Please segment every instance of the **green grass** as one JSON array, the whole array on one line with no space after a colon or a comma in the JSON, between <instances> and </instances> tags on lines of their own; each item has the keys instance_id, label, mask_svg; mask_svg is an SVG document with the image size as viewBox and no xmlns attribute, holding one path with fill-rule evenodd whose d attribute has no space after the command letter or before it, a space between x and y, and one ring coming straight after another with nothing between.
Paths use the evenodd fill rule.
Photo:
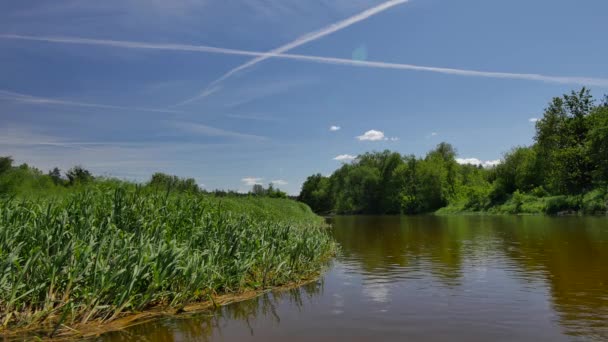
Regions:
<instances>
[{"instance_id":1,"label":"green grass","mask_svg":"<svg viewBox=\"0 0 608 342\"><path fill-rule=\"evenodd\" d=\"M83 188L66 195L41 197L33 200L22 197L0 199L0 325L5 329L44 324L77 324L95 320L110 321L122 315L160 305L178 309L189 303L208 300L214 295L266 288L300 280L317 273L332 254L335 247L320 218L306 206L291 200L260 198L218 198L197 194L170 194L130 185L102 184Z\"/></svg>"},{"instance_id":2,"label":"green grass","mask_svg":"<svg viewBox=\"0 0 608 342\"><path fill-rule=\"evenodd\" d=\"M608 213L608 196L604 190L600 189L596 189L583 195L575 196L547 196L541 197L530 194L521 193L516 191L510 198L503 203L492 206L479 210L476 208L471 209L465 201L458 201L438 210L435 214L442 215L479 213L500 214L516 214L551 215L572 214L605 215Z\"/></svg>"}]
</instances>

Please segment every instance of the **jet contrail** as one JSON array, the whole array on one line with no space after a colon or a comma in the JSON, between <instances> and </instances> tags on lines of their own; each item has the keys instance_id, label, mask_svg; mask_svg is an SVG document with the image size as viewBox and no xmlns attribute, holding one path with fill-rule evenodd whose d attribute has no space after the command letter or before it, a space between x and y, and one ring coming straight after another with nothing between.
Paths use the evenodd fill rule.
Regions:
<instances>
[{"instance_id":1,"label":"jet contrail","mask_svg":"<svg viewBox=\"0 0 608 342\"><path fill-rule=\"evenodd\" d=\"M461 76L538 81L553 83L608 87L608 78L600 78L569 76L554 76L538 74L482 71L474 70L426 66L398 63L392 63L376 61L363 61L339 58L293 54L262 52L235 49L231 49L200 45L172 44L158 44L142 42L91 39L81 38L32 36L0 34L0 39L16 39L57 43L104 46L139 49L196 52L271 58L294 60L315 63L341 65L370 68L401 70L422 71Z\"/></svg>"},{"instance_id":2,"label":"jet contrail","mask_svg":"<svg viewBox=\"0 0 608 342\"><path fill-rule=\"evenodd\" d=\"M332 24L319 30L311 32L299 37L293 41L269 51L268 54L280 54L288 51L312 41L319 39L348 27L352 25L365 20L373 16L400 4L408 2L410 0L390 0L372 8L366 10L358 14L338 22ZM249 61L230 70L217 79L213 81L198 95L182 102L176 105L183 105L205 97L211 94L209 90L216 85L242 70L246 69L271 57L272 56L259 56Z\"/></svg>"},{"instance_id":3,"label":"jet contrail","mask_svg":"<svg viewBox=\"0 0 608 342\"><path fill-rule=\"evenodd\" d=\"M40 97L3 90L0 90L0 99L7 99L18 102L34 104L48 105L72 106L104 109L121 110L126 110L150 112L169 113L177 114L186 112L168 109L160 109L136 107L130 107L90 103L56 99Z\"/></svg>"}]
</instances>

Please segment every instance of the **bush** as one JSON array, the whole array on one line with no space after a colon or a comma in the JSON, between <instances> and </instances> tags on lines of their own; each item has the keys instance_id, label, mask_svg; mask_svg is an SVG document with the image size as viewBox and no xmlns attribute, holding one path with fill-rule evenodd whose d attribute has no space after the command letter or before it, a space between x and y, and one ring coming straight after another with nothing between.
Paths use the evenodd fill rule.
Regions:
<instances>
[{"instance_id":1,"label":"bush","mask_svg":"<svg viewBox=\"0 0 608 342\"><path fill-rule=\"evenodd\" d=\"M489 195L492 190L489 186L476 186L475 187L471 187L466 190L466 202L464 206L466 210L481 211L487 209L491 204L490 200Z\"/></svg>"},{"instance_id":2,"label":"bush","mask_svg":"<svg viewBox=\"0 0 608 342\"><path fill-rule=\"evenodd\" d=\"M597 189L592 191L585 194L582 200L582 209L583 213L588 214L605 214L607 211L608 201L605 191Z\"/></svg>"},{"instance_id":3,"label":"bush","mask_svg":"<svg viewBox=\"0 0 608 342\"><path fill-rule=\"evenodd\" d=\"M546 199L545 212L550 215L556 215L565 212L572 212L577 211L581 208L580 198L576 196L554 196Z\"/></svg>"},{"instance_id":4,"label":"bush","mask_svg":"<svg viewBox=\"0 0 608 342\"><path fill-rule=\"evenodd\" d=\"M548 196L549 194L546 189L542 186L538 186L531 190L530 194L536 197L538 197L540 198Z\"/></svg>"}]
</instances>

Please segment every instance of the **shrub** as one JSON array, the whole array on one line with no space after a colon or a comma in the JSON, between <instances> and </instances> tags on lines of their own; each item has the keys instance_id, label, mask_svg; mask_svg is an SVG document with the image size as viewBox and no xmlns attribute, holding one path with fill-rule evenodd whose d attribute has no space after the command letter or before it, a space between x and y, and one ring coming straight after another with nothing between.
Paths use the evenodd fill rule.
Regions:
<instances>
[{"instance_id":1,"label":"shrub","mask_svg":"<svg viewBox=\"0 0 608 342\"><path fill-rule=\"evenodd\" d=\"M546 199L545 212L550 215L554 215L558 214L562 212L568 212L577 211L581 208L580 198L575 196L554 196Z\"/></svg>"},{"instance_id":2,"label":"shrub","mask_svg":"<svg viewBox=\"0 0 608 342\"><path fill-rule=\"evenodd\" d=\"M608 209L608 201L606 197L606 193L601 189L597 189L592 191L585 194L582 200L582 209L583 213L588 214L595 214L606 213Z\"/></svg>"}]
</instances>

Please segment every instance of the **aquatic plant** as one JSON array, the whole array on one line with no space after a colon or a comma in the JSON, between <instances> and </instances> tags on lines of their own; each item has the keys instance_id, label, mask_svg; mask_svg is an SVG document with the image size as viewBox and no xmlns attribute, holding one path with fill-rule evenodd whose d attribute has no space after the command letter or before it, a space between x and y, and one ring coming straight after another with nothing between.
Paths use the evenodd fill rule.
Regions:
<instances>
[{"instance_id":1,"label":"aquatic plant","mask_svg":"<svg viewBox=\"0 0 608 342\"><path fill-rule=\"evenodd\" d=\"M43 324L55 326L89 322L93 320L109 321L128 313L145 310L153 306L165 306L178 311L190 302L211 300L215 294L235 293L245 290L268 288L308 277L320 270L332 252L334 246L320 219L306 206L291 200L260 198L237 198L226 200L199 194L157 192L134 186L90 186L61 197L40 199L0 198L0 330Z\"/></svg>"}]
</instances>

